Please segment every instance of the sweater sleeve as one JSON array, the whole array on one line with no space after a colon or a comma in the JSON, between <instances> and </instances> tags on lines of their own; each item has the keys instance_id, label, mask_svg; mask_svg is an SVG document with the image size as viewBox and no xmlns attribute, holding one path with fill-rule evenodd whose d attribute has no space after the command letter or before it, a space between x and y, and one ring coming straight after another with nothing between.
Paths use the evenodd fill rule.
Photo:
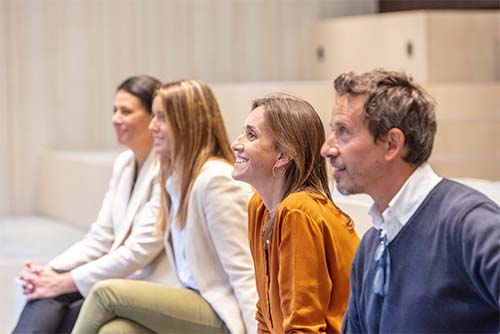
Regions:
<instances>
[{"instance_id":1,"label":"sweater sleeve","mask_svg":"<svg viewBox=\"0 0 500 334\"><path fill-rule=\"evenodd\" d=\"M281 224L279 252L280 269L278 274L279 292L283 317L283 329L285 333L299 332L304 333L326 333L326 320L324 316L328 307L332 282L329 276L321 226L317 223L307 214L300 210L295 209L286 213Z\"/></svg>"},{"instance_id":2,"label":"sweater sleeve","mask_svg":"<svg viewBox=\"0 0 500 334\"><path fill-rule=\"evenodd\" d=\"M471 283L485 301L500 310L500 209L495 203L488 201L477 206L470 210L463 218L461 233L459 238L462 260L464 264Z\"/></svg>"}]
</instances>

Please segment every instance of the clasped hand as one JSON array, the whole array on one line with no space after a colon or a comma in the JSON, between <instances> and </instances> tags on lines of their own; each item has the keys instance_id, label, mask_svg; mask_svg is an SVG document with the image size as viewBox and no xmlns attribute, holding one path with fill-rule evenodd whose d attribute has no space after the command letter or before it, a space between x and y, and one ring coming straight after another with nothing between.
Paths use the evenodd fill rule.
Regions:
<instances>
[{"instance_id":1,"label":"clasped hand","mask_svg":"<svg viewBox=\"0 0 500 334\"><path fill-rule=\"evenodd\" d=\"M24 296L28 301L41 298L48 298L57 296L66 293L72 292L77 290L70 273L69 272L63 273L57 273L52 267L45 265L43 266L35 264L31 261L27 261L18 279L20 284L22 287Z\"/></svg>"}]
</instances>

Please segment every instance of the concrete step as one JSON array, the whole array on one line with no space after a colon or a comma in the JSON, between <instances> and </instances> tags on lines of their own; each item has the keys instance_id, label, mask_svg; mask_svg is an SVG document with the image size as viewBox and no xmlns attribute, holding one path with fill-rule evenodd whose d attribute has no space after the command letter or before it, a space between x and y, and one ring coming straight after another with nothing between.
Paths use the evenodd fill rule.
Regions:
<instances>
[{"instance_id":1,"label":"concrete step","mask_svg":"<svg viewBox=\"0 0 500 334\"><path fill-rule=\"evenodd\" d=\"M16 279L24 265L25 260L31 259L34 263L44 264L83 237L86 230L76 225L66 224L58 220L36 215L27 215L23 216L0 216L0 288L2 300L0 304L0 333L10 333L25 302L20 288L16 281Z\"/></svg>"},{"instance_id":2,"label":"concrete step","mask_svg":"<svg viewBox=\"0 0 500 334\"><path fill-rule=\"evenodd\" d=\"M37 209L40 213L77 226L88 228L96 218L109 183L114 159L118 156L120 150L103 150L47 150L41 160L40 173L37 198Z\"/></svg>"}]
</instances>

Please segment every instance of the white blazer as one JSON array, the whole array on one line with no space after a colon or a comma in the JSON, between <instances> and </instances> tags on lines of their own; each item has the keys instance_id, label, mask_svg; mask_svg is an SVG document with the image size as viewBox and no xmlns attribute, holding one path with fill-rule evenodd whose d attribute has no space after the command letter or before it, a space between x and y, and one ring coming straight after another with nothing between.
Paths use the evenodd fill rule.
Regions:
<instances>
[{"instance_id":1,"label":"white blazer","mask_svg":"<svg viewBox=\"0 0 500 334\"><path fill-rule=\"evenodd\" d=\"M257 333L257 324L255 319L257 298L253 263L248 244L247 211L248 202L253 190L247 184L233 180L231 176L232 166L222 160L209 160L205 165L193 184L188 204L185 229L186 247L186 261L201 294L225 323L231 333ZM165 250L172 267L176 266L171 238L170 229L177 219L176 212L171 212L169 226L165 234ZM172 201L172 208L178 208L180 199L178 190L174 182L169 178L166 185Z\"/></svg>"},{"instance_id":2,"label":"white blazer","mask_svg":"<svg viewBox=\"0 0 500 334\"><path fill-rule=\"evenodd\" d=\"M160 205L160 188L156 180L157 166L152 151L148 156L137 178L135 185L132 190L134 176L136 165L133 152L129 150L120 154L115 161L109 187L96 220L83 239L49 262L50 267L59 270L70 270L73 279L80 293L86 296L93 285L99 281L111 278L122 278L141 279L168 284L178 284L175 274L168 265L163 250L163 237L155 234L155 224Z\"/></svg>"}]
</instances>

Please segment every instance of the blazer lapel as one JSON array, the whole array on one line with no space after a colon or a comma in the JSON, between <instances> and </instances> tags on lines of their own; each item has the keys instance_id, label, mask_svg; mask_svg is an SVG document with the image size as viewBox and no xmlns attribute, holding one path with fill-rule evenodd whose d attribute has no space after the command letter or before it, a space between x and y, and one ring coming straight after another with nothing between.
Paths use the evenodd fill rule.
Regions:
<instances>
[{"instance_id":1,"label":"blazer lapel","mask_svg":"<svg viewBox=\"0 0 500 334\"><path fill-rule=\"evenodd\" d=\"M112 214L114 227L117 234L119 233L122 226L123 219L124 219L130 196L132 185L133 177L135 169L135 161L132 157L122 169L121 174L117 183L115 194L113 202Z\"/></svg>"},{"instance_id":2,"label":"blazer lapel","mask_svg":"<svg viewBox=\"0 0 500 334\"><path fill-rule=\"evenodd\" d=\"M128 189L129 196L129 200L127 200L127 207L122 212L124 213L120 222L119 223L119 227L114 244L116 248L124 242L128 235L137 214L143 203L149 199L152 181L155 176L156 168L152 168L152 164L154 164L154 153L151 151L143 165L135 183L134 189L131 195L130 194L132 187L133 174L135 171L135 159L131 168L132 173L129 178L130 182L130 185Z\"/></svg>"}]
</instances>

